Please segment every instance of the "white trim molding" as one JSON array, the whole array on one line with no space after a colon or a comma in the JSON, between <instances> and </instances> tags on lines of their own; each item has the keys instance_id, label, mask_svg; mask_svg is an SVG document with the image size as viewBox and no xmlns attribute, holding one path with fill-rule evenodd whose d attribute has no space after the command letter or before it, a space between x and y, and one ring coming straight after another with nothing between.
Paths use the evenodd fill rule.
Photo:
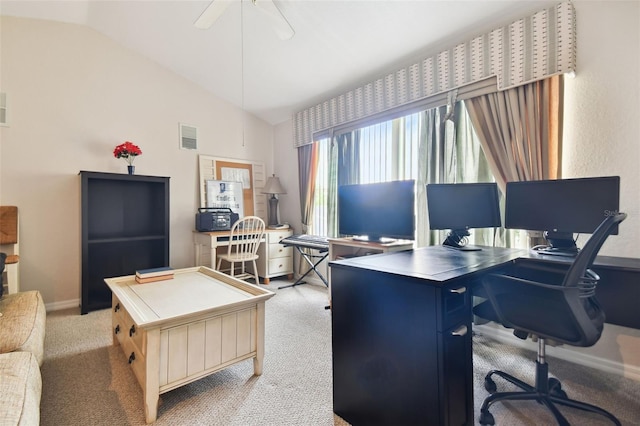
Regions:
<instances>
[{"instance_id":1,"label":"white trim molding","mask_svg":"<svg viewBox=\"0 0 640 426\"><path fill-rule=\"evenodd\" d=\"M80 299L71 299L69 300L49 303L45 304L45 308L46 312L50 312L68 309L75 308L80 308L81 303Z\"/></svg>"},{"instance_id":2,"label":"white trim molding","mask_svg":"<svg viewBox=\"0 0 640 426\"><path fill-rule=\"evenodd\" d=\"M602 355L599 356L589 353L582 348L576 348L566 345L559 346L546 346L546 354L563 360L634 380L640 382L640 366L628 364ZM475 331L493 339L499 342L526 349L537 352L537 343L529 339L525 340L520 339L514 336L512 330L489 323L488 324L476 325L473 326ZM601 341L607 333L615 334L618 329L623 327L613 326L606 324Z\"/></svg>"}]
</instances>

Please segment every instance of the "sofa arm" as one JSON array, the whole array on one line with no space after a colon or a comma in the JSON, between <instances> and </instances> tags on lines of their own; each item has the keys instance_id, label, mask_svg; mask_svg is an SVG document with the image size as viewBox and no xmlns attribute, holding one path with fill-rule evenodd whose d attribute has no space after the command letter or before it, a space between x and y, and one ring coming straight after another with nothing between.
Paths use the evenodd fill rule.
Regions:
<instances>
[{"instance_id":1,"label":"sofa arm","mask_svg":"<svg viewBox=\"0 0 640 426\"><path fill-rule=\"evenodd\" d=\"M13 352L0 355L0 425L38 425L40 421L40 405L42 389L42 380L38 363L34 355L29 352Z\"/></svg>"},{"instance_id":2,"label":"sofa arm","mask_svg":"<svg viewBox=\"0 0 640 426\"><path fill-rule=\"evenodd\" d=\"M5 295L0 301L0 337L0 353L5 353L17 351L24 351L33 353L39 365L42 365L44 354L44 343L46 319L46 313L43 300L38 290Z\"/></svg>"}]
</instances>

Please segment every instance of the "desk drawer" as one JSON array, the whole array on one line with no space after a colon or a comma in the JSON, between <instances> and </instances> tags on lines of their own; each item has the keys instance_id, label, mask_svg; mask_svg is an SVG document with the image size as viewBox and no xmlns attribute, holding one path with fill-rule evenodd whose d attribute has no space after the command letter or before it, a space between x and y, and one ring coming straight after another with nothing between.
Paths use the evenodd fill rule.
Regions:
<instances>
[{"instance_id":1,"label":"desk drawer","mask_svg":"<svg viewBox=\"0 0 640 426\"><path fill-rule=\"evenodd\" d=\"M146 332L136 326L133 320L125 308L123 308L120 302L116 302L112 308L114 312L113 319L114 332L121 344L125 339L130 341L134 346L146 356Z\"/></svg>"},{"instance_id":2,"label":"desk drawer","mask_svg":"<svg viewBox=\"0 0 640 426\"><path fill-rule=\"evenodd\" d=\"M284 229L286 230L279 231L275 231L267 232L267 240L268 244L277 244L283 239L287 237L292 235L292 231L289 229Z\"/></svg>"},{"instance_id":3,"label":"desk drawer","mask_svg":"<svg viewBox=\"0 0 640 426\"><path fill-rule=\"evenodd\" d=\"M280 244L272 244L268 246L269 255L268 253L269 259L285 257L292 257L292 247L286 247Z\"/></svg>"},{"instance_id":4,"label":"desk drawer","mask_svg":"<svg viewBox=\"0 0 640 426\"><path fill-rule=\"evenodd\" d=\"M457 425L473 424L473 371L472 340L471 324L467 322L453 324L453 327L438 335L439 346L442 350L442 362L440 371L442 375L440 382L440 393L443 397L442 413L444 417L440 424Z\"/></svg>"},{"instance_id":5,"label":"desk drawer","mask_svg":"<svg viewBox=\"0 0 640 426\"><path fill-rule=\"evenodd\" d=\"M143 389L145 388L146 376L146 358L142 350L135 345L133 341L129 338L128 335L123 336L121 342L121 348L127 360L139 383Z\"/></svg>"},{"instance_id":6,"label":"desk drawer","mask_svg":"<svg viewBox=\"0 0 640 426\"><path fill-rule=\"evenodd\" d=\"M293 264L292 257L291 256L287 257L283 257L269 260L268 265L268 272L270 276L275 276L288 274L292 273L292 268Z\"/></svg>"},{"instance_id":7,"label":"desk drawer","mask_svg":"<svg viewBox=\"0 0 640 426\"><path fill-rule=\"evenodd\" d=\"M461 283L452 283L452 285L442 288L442 326L441 330L445 330L461 322L465 322L470 316L471 307L470 306L471 300L470 296L471 290L468 285Z\"/></svg>"}]
</instances>

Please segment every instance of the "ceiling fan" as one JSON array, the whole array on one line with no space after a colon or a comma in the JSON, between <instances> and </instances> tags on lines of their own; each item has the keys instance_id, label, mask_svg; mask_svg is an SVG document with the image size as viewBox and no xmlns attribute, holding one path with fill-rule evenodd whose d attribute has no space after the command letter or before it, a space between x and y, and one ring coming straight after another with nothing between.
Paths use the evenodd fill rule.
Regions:
<instances>
[{"instance_id":1,"label":"ceiling fan","mask_svg":"<svg viewBox=\"0 0 640 426\"><path fill-rule=\"evenodd\" d=\"M286 40L290 39L294 36L295 32L284 15L279 9L273 0L250 0L252 4L264 13L271 20L273 29L281 40ZM245 1L243 0L213 0L202 13L194 23L195 27L199 29L209 29L215 22L226 10L231 3L235 1Z\"/></svg>"}]
</instances>

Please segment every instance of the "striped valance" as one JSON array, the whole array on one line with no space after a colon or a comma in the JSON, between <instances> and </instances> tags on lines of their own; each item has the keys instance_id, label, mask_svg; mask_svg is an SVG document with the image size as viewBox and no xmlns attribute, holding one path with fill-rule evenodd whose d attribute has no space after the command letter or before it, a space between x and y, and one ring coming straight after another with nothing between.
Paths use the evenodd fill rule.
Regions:
<instances>
[{"instance_id":1,"label":"striped valance","mask_svg":"<svg viewBox=\"0 0 640 426\"><path fill-rule=\"evenodd\" d=\"M331 128L410 104L437 94L492 77L497 77L497 88L503 90L558 74L575 71L576 54L575 13L573 5L569 2L565 2L482 35L399 70L384 77L295 114L293 118L294 146L301 146L313 142L313 135Z\"/></svg>"}]
</instances>

